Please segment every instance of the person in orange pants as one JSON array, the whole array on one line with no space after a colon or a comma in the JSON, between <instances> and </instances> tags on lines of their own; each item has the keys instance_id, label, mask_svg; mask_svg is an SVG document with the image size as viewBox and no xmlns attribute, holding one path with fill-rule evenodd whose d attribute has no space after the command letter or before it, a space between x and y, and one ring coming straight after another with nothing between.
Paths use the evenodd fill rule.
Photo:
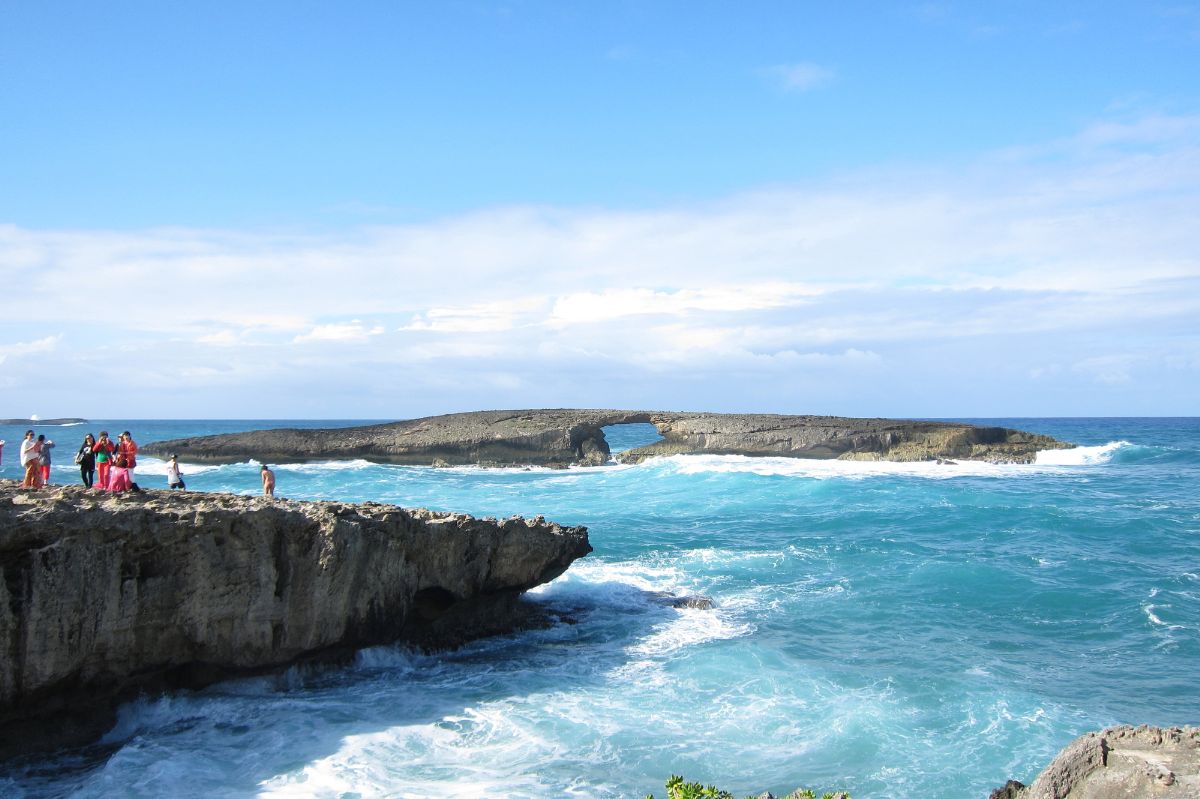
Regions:
<instances>
[{"instance_id":1,"label":"person in orange pants","mask_svg":"<svg viewBox=\"0 0 1200 799\"><path fill-rule=\"evenodd\" d=\"M109 484L110 471L116 447L109 438L106 431L100 431L99 438L91 450L95 454L97 473L96 486L102 490L108 490Z\"/></svg>"},{"instance_id":2,"label":"person in orange pants","mask_svg":"<svg viewBox=\"0 0 1200 799\"><path fill-rule=\"evenodd\" d=\"M32 430L28 430L21 444L20 455L21 464L25 471L21 487L32 488L39 488L41 475L40 446Z\"/></svg>"}]
</instances>

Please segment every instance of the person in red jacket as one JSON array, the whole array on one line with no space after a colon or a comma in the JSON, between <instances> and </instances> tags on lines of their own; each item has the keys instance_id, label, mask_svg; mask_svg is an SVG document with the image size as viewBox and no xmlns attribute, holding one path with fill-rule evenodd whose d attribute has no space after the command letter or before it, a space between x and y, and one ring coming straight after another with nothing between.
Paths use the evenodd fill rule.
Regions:
<instances>
[{"instance_id":1,"label":"person in red jacket","mask_svg":"<svg viewBox=\"0 0 1200 799\"><path fill-rule=\"evenodd\" d=\"M134 476L134 470L136 466L136 456L138 448L136 444L133 440L129 431L125 431L120 434L119 441L117 448L118 454L124 456L130 487L136 491L137 485Z\"/></svg>"},{"instance_id":2,"label":"person in red jacket","mask_svg":"<svg viewBox=\"0 0 1200 799\"><path fill-rule=\"evenodd\" d=\"M109 438L106 431L100 431L98 440L93 446L92 450L95 455L97 474L96 486L102 490L108 490L109 484L110 471L114 457L117 448Z\"/></svg>"}]
</instances>

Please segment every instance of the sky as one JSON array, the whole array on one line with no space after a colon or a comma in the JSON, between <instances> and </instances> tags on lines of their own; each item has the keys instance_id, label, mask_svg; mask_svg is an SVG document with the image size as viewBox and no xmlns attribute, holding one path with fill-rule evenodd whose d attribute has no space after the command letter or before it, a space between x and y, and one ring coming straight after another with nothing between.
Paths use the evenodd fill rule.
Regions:
<instances>
[{"instance_id":1,"label":"sky","mask_svg":"<svg viewBox=\"0 0 1200 799\"><path fill-rule=\"evenodd\" d=\"M490 408L580 407L938 418L1197 414L1200 398L1200 2L586 2L582 0L487 2L35 2L0 2L0 417L397 419Z\"/></svg>"}]
</instances>

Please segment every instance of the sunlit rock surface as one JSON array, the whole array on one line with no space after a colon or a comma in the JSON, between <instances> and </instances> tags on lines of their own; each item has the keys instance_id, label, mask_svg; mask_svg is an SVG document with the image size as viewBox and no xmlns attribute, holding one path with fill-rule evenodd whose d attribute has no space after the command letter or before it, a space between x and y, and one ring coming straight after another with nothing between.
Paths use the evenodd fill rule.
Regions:
<instances>
[{"instance_id":1,"label":"sunlit rock surface","mask_svg":"<svg viewBox=\"0 0 1200 799\"><path fill-rule=\"evenodd\" d=\"M608 461L611 451L601 428L615 424L648 423L655 425L664 440L620 454L621 461L632 462L655 456L683 454L720 454L901 461L963 459L1003 462L1032 462L1039 450L1066 448L1071 445L1043 435L1004 428L952 423L838 417L562 409L460 413L378 425L332 429L276 429L189 438L146 444L141 451L162 458L174 453L184 462L232 463L254 459L265 462L295 462L362 458L371 462L423 465L546 466L597 465Z\"/></svg>"}]
</instances>

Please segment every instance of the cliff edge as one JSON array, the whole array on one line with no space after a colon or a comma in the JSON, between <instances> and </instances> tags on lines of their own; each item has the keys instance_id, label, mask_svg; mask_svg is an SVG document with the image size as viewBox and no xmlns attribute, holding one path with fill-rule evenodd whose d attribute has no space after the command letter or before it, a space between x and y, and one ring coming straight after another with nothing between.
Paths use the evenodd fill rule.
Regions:
<instances>
[{"instance_id":1,"label":"cliff edge","mask_svg":"<svg viewBox=\"0 0 1200 799\"><path fill-rule=\"evenodd\" d=\"M1031 463L1039 450L1067 448L1073 446L1047 436L1012 429L946 422L761 414L728 414L640 411L558 409L460 413L376 425L331 429L273 429L154 442L141 447L145 454L164 458L173 453L186 462L234 463L254 459L265 462L295 462L362 458L371 462L422 465L546 466L599 465L610 459L610 448L602 430L604 426L635 423L653 423L664 440L619 454L622 462L635 462L649 457L683 454L707 454L899 461L960 459Z\"/></svg>"},{"instance_id":2,"label":"cliff edge","mask_svg":"<svg viewBox=\"0 0 1200 799\"><path fill-rule=\"evenodd\" d=\"M521 592L559 576L576 559L591 551L586 529L515 517L503 521L371 503L306 502L216 494L151 491L113 495L66 485L28 492L12 481L0 481L0 738L4 756L67 740L85 741L103 729L115 705L143 690L197 686L230 676L280 667L307 658L400 640L436 647L512 628Z\"/></svg>"},{"instance_id":3,"label":"cliff edge","mask_svg":"<svg viewBox=\"0 0 1200 799\"><path fill-rule=\"evenodd\" d=\"M1063 749L1029 787L1014 780L992 792L989 799L1152 799L1200 799L1200 728L1184 727L1117 726L1082 736Z\"/></svg>"}]
</instances>

